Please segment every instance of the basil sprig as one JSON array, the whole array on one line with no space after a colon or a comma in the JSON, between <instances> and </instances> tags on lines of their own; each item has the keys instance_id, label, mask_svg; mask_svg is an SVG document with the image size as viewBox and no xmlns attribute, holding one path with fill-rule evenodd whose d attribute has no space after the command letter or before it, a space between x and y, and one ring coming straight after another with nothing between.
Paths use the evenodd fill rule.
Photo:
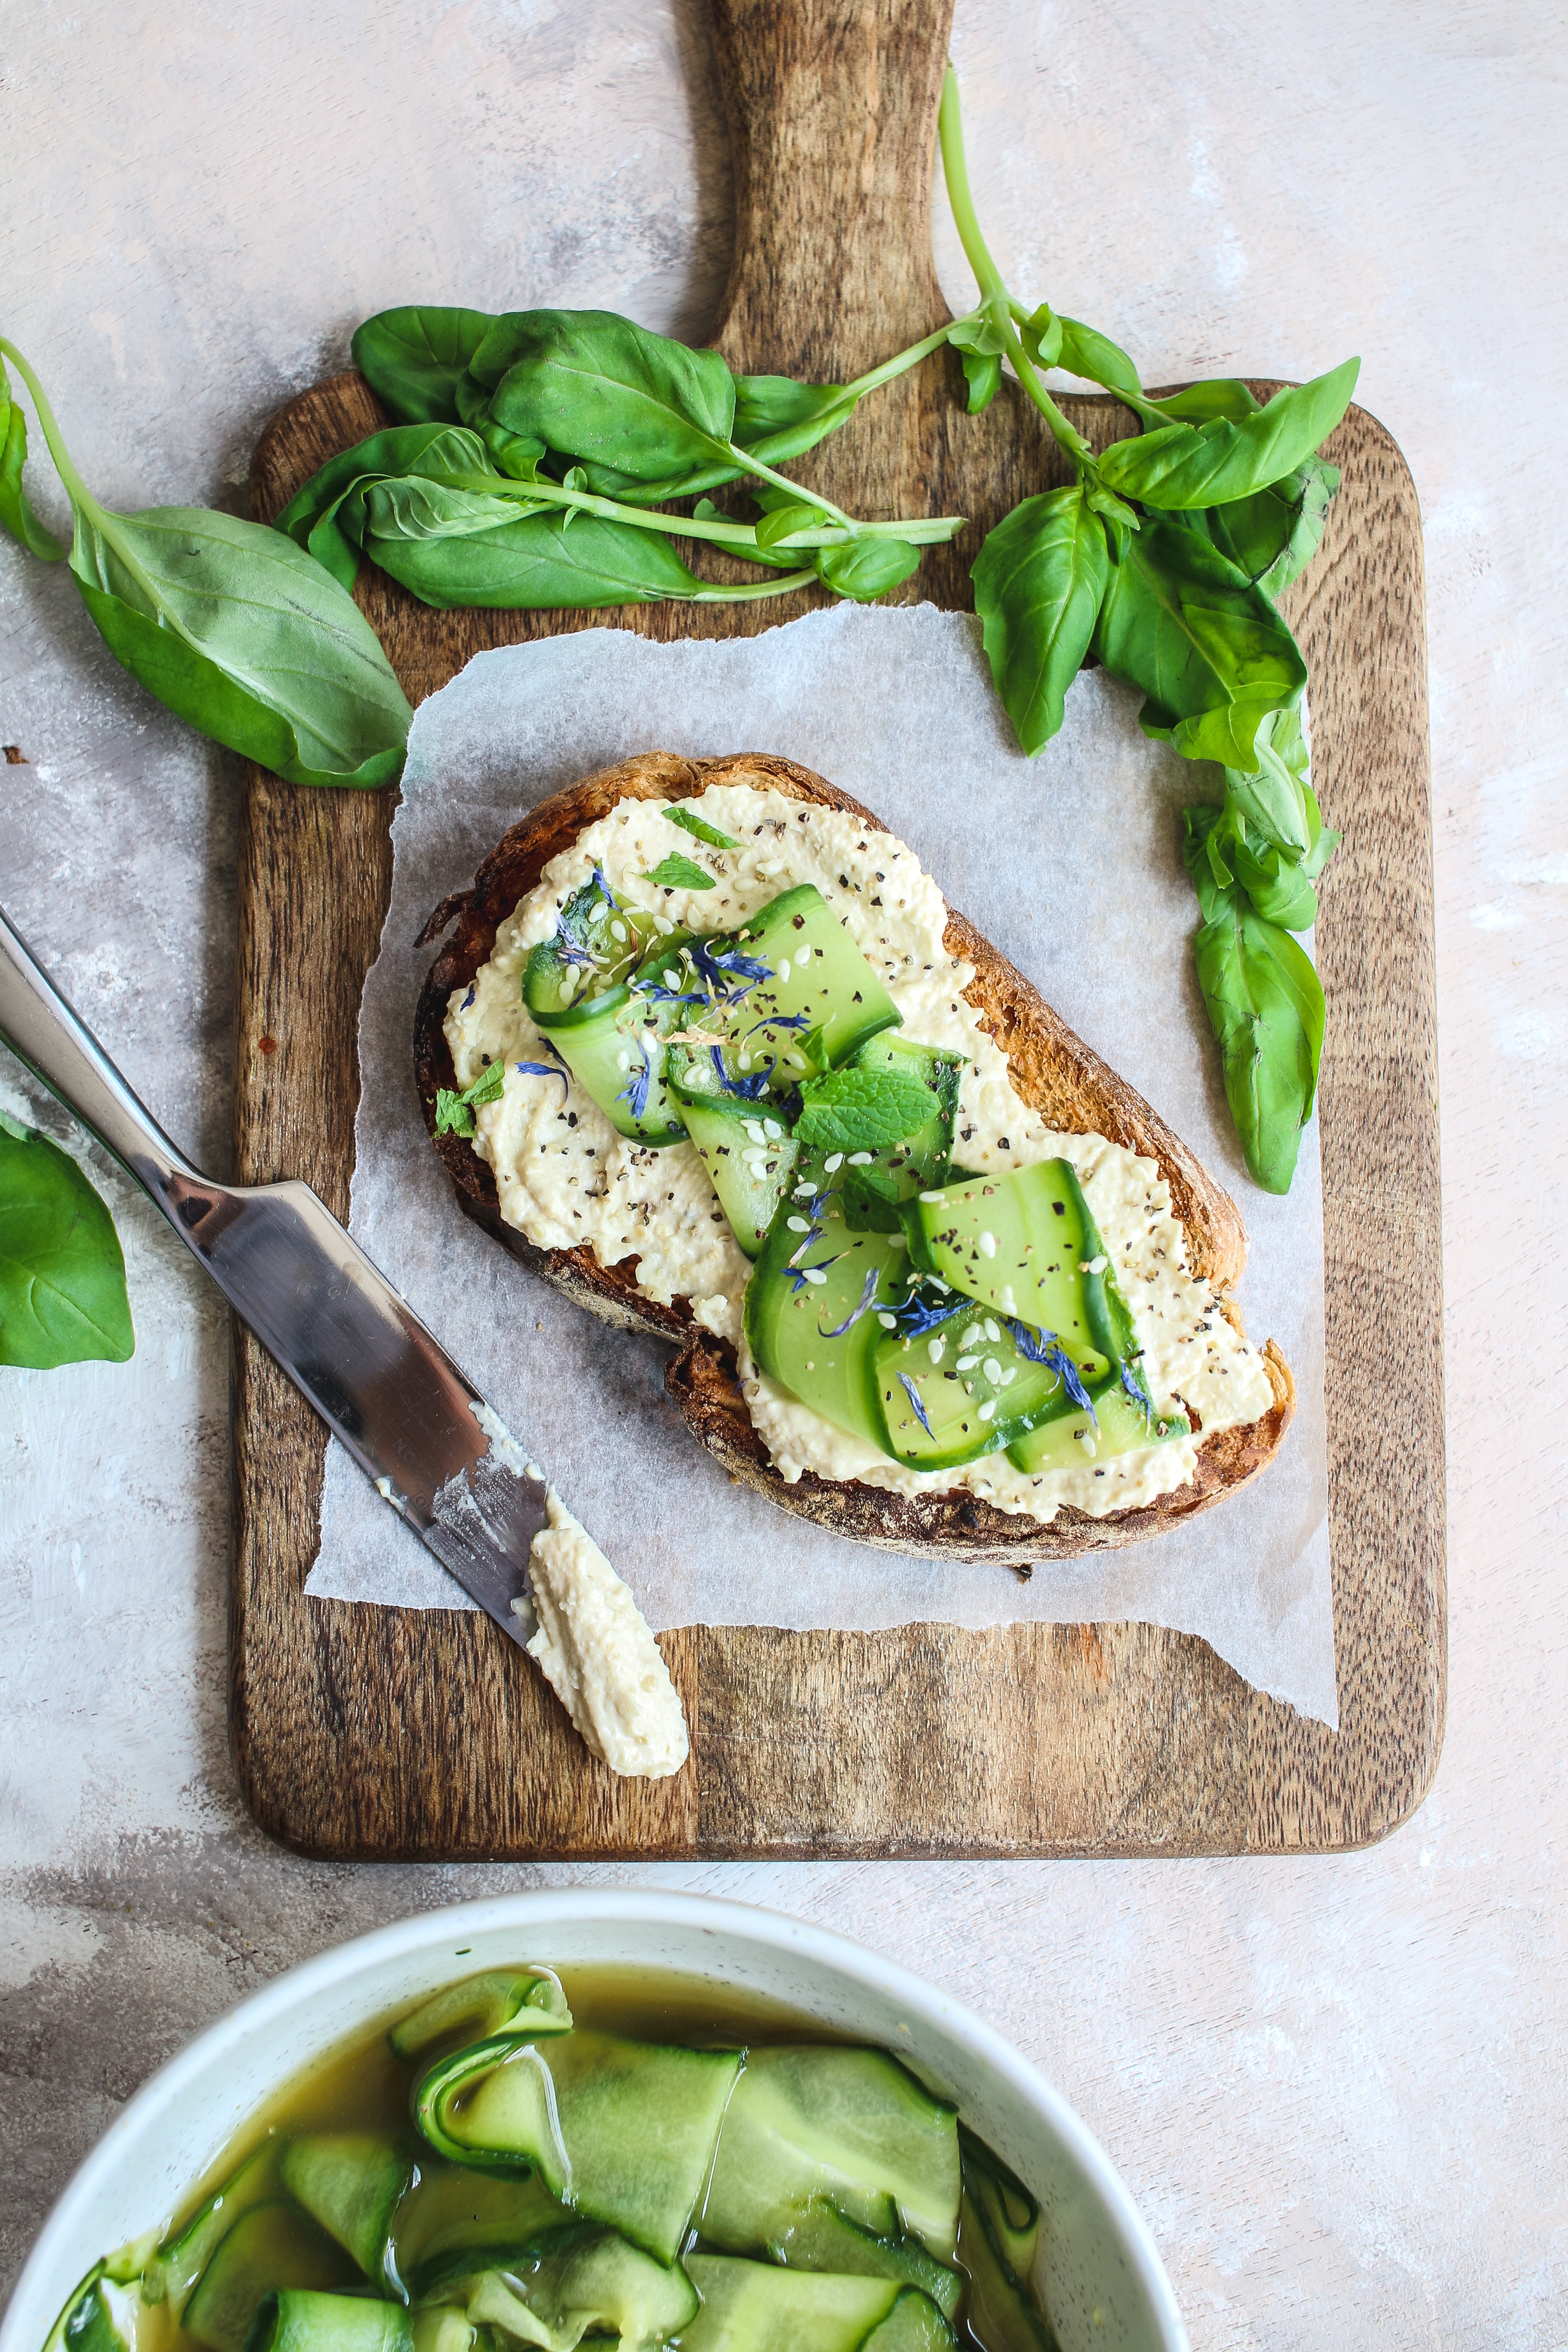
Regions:
<instances>
[{"instance_id":1,"label":"basil sprig","mask_svg":"<svg viewBox=\"0 0 1568 2352\"><path fill-rule=\"evenodd\" d=\"M1197 976L1222 1056L1226 1090L1249 1171L1260 1187L1280 1194L1289 1190L1315 1097L1325 1021L1324 994L1310 961L1290 934L1310 928L1318 913L1315 884L1341 836L1324 825L1307 776L1307 751L1294 711L1271 715L1258 732L1258 768L1251 772L1226 771L1224 805L1188 807L1184 813L1184 856L1205 919L1193 942Z\"/></svg>"},{"instance_id":2,"label":"basil sprig","mask_svg":"<svg viewBox=\"0 0 1568 2352\"><path fill-rule=\"evenodd\" d=\"M166 507L130 516L109 512L91 498L69 457L42 388L20 352L0 338L0 352L16 366L32 396L51 457L72 504L75 529L68 562L89 611L116 657L164 704L210 737L295 783L374 787L395 782L403 767L411 709L374 633L340 582L272 530L216 511ZM5 404L0 523L47 561L64 551L37 524L20 488L26 428L0 368L0 389Z\"/></svg>"},{"instance_id":3,"label":"basil sprig","mask_svg":"<svg viewBox=\"0 0 1568 2352\"><path fill-rule=\"evenodd\" d=\"M80 1360L125 1361L134 1351L134 1337L121 1246L108 1209L76 1161L52 1140L0 1113L0 1365L46 1370Z\"/></svg>"}]
</instances>

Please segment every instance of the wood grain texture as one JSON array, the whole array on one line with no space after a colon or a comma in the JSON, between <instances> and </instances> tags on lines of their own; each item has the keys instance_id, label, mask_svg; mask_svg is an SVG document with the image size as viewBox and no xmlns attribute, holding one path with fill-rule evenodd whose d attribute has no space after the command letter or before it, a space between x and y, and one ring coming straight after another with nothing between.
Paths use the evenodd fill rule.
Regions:
<instances>
[{"instance_id":1,"label":"wood grain texture","mask_svg":"<svg viewBox=\"0 0 1568 2352\"><path fill-rule=\"evenodd\" d=\"M231 1731L242 1790L263 1828L309 1853L369 1858L1230 1853L1347 1848L1383 1836L1418 1804L1436 1767L1446 1684L1441 1317L1431 858L1420 517L1400 453L1374 419L1352 410L1328 449L1346 477L1314 565L1284 602L1309 663L1319 797L1347 839L1326 877L1316 946L1330 1003L1320 1100L1325 1195L1331 1537L1342 1727L1336 1735L1253 1691L1201 1641L1147 1625L912 1627L869 1634L695 1627L661 1638L692 1722L693 1764L671 1783L619 1783L582 1751L551 1695L483 1617L306 1602L301 1590L316 1545L324 1433L247 1333L237 1333ZM950 0L714 0L714 28L736 152L738 255L715 341L737 365L818 376L862 370L945 316L930 257L928 189ZM390 796L310 795L250 772L241 855L236 1076L236 1163L244 1180L301 1174L346 1215L358 1078L351 1012L374 954L390 881ZM980 537L1021 496L1062 478L1045 427L1009 385L982 419L963 415L957 362L943 353L886 389L800 470L851 510L964 512L972 522L952 549L931 551L904 593L963 610ZM584 616L427 612L374 573L358 592L413 701L437 688L481 648L590 623ZM268 520L319 464L382 421L366 386L347 373L307 394L275 418L256 455L253 509ZM805 596L759 608L641 608L595 616L656 635L749 634L806 608ZM1081 397L1063 404L1097 446L1131 425L1115 403Z\"/></svg>"}]
</instances>

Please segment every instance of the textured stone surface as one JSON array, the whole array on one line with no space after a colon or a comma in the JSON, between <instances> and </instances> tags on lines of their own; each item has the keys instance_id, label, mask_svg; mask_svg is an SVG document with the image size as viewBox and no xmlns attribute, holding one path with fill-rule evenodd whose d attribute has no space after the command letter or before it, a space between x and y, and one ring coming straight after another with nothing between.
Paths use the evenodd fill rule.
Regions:
<instances>
[{"instance_id":1,"label":"textured stone surface","mask_svg":"<svg viewBox=\"0 0 1568 2352\"><path fill-rule=\"evenodd\" d=\"M1206 8L960 0L955 32L981 213L1016 285L1120 336L1154 380L1221 368L1304 375L1360 347L1363 399L1401 438L1424 499L1429 572L1447 1206L1453 1664L1448 1744L1432 1798L1408 1827L1371 1853L1317 1863L650 1870L822 1918L942 1978L1037 2058L1100 2133L1149 2213L1200 2347L1558 2346L1568 2334L1563 1885L1565 1646L1554 1580L1568 1528L1568 1468L1551 1400L1564 1307L1565 834L1561 761L1568 614L1548 454L1563 422L1564 245L1561 12L1546 4ZM274 404L342 355L355 319L395 299L613 303L659 327L700 332L721 286L730 235L727 163L700 23L687 0L353 8L337 0L66 10L22 1L7 16L3 326L41 370L83 472L110 502L238 501L252 439ZM9 2172L0 2208L0 2279L12 2275L54 2194L130 2090L184 2038L264 1976L362 1927L472 1891L627 1872L322 1870L268 1847L237 1811L223 1737L226 1330L215 1306L148 1215L110 1181L127 1245L142 1346L132 1366L0 1378L0 2082ZM0 895L173 1131L220 1169L226 1150L234 773L125 679L99 645L68 580L0 550L0 733L29 763L0 766ZM938 264L955 301L965 284L952 232L938 226Z\"/></svg>"}]
</instances>

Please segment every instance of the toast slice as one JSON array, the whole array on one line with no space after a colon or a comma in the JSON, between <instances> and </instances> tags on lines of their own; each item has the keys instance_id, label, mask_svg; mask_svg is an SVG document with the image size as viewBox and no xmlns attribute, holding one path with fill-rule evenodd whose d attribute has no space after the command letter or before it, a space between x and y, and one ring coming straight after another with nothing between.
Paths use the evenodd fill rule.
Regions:
<instances>
[{"instance_id":1,"label":"toast slice","mask_svg":"<svg viewBox=\"0 0 1568 2352\"><path fill-rule=\"evenodd\" d=\"M543 802L510 831L481 865L471 889L444 898L426 922L418 944L443 941L419 996L414 1043L415 1075L428 1129L462 1209L530 1269L610 1324L647 1332L677 1344L665 1385L693 1434L731 1474L778 1504L849 1538L894 1550L1016 1564L1113 1549L1145 1539L1209 1507L1258 1475L1276 1453L1294 1412L1294 1381L1272 1340L1261 1351L1274 1402L1262 1420L1218 1433L1200 1444L1194 1477L1146 1507L1097 1518L1063 1505L1047 1522L1020 1517L965 1491L910 1495L804 1474L791 1485L773 1468L742 1393L732 1348L695 1322L684 1299L662 1306L637 1291L635 1258L605 1267L590 1247L543 1251L502 1219L493 1173L463 1137L435 1134L435 1095L457 1082L443 1026L449 999L490 959L499 927L538 882L547 863L625 798L688 799L715 785L747 785L844 811L879 833L887 830L868 810L811 771L777 756L744 753L699 761L650 751L585 779ZM957 912L949 908L944 945L976 969L966 995L1005 1055L1015 1091L1056 1131L1097 1133L1158 1162L1186 1237L1189 1267L1213 1283L1229 1320L1242 1329L1228 1292L1244 1267L1247 1237L1235 1203L1152 1108L1060 1020L1032 985Z\"/></svg>"}]
</instances>

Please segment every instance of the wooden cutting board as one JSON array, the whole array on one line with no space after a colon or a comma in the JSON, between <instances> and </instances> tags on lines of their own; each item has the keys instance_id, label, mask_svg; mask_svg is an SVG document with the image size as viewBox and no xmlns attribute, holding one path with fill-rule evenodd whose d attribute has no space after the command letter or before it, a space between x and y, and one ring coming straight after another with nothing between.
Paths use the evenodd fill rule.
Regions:
<instances>
[{"instance_id":1,"label":"wooden cutting board","mask_svg":"<svg viewBox=\"0 0 1568 2352\"><path fill-rule=\"evenodd\" d=\"M1423 1799L1441 1745L1446 1680L1443 1409L1433 927L1422 562L1416 497L1397 447L1375 420L1353 409L1328 449L1345 478L1309 576L1284 601L1310 663L1317 791L1345 840L1325 881L1316 949L1330 1006L1320 1101L1325 1203L1331 1538L1341 1727L1334 1734L1253 1690L1201 1640L1138 1622L821 1633L699 1626L662 1637L693 1728L693 1762L672 1781L620 1783L586 1755L541 1678L485 1616L307 1602L301 1591L315 1551L326 1432L246 1331L237 1330L234 1407L236 1517L230 1648L233 1750L246 1800L268 1832L311 1854L362 1858L1212 1853L1348 1848L1382 1837ZM737 256L715 341L737 368L842 381L921 337L947 316L931 262L929 207L936 109L952 0L711 0L735 155ZM300 791L249 771L240 850L236 1074L236 1169L242 1181L302 1176L346 1219L358 1089L355 1014L389 897L391 796ZM973 521L952 549L929 551L907 595L963 610L981 536L1019 498L1063 478L1039 417L1009 384L982 419L964 415L957 359L944 352L876 396L802 471L853 512L964 512ZM576 616L428 612L374 573L358 593L413 702L439 688L480 649L588 623ZM274 418L255 457L253 510L269 520L318 465L385 420L353 372L317 386ZM806 597L764 607L637 608L595 617L658 636L752 633L806 608ZM1078 428L1099 446L1133 423L1108 398L1066 400Z\"/></svg>"}]
</instances>

